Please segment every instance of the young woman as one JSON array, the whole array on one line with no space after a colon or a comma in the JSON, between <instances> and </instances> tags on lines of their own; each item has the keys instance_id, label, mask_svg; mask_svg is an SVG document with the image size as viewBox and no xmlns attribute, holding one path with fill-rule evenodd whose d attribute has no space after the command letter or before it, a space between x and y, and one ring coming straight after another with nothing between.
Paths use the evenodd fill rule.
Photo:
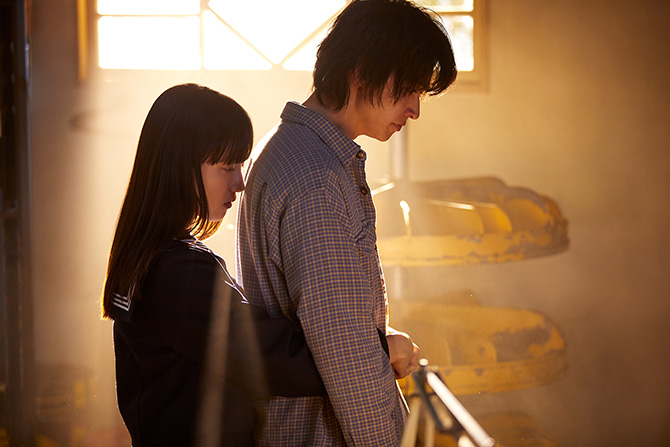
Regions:
<instances>
[{"instance_id":1,"label":"young woman","mask_svg":"<svg viewBox=\"0 0 670 447\"><path fill-rule=\"evenodd\" d=\"M227 271L224 262L200 241L212 235L244 186L241 169L252 148L253 134L250 119L242 107L230 98L203 86L185 84L172 87L158 97L148 114L140 136L134 165L110 253L102 307L103 317L113 319L116 363L118 405L135 446L186 446L203 441L210 445L253 445L254 398L263 395L306 396L326 393L302 336L286 319L269 319L263 311L247 303L242 291Z\"/></svg>"}]
</instances>

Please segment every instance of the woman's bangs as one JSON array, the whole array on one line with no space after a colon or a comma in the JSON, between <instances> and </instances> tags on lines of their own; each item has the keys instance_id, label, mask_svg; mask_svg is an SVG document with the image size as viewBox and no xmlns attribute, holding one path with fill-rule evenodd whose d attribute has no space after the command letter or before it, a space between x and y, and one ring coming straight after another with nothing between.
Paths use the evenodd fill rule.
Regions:
<instances>
[{"instance_id":1,"label":"woman's bangs","mask_svg":"<svg viewBox=\"0 0 670 447\"><path fill-rule=\"evenodd\" d=\"M229 132L223 133L222 138L217 139L217 141L209 144L209 149L204 159L207 163L214 164L222 163L227 164L234 164L243 163L249 156L252 149L253 137L250 133L241 129L237 132Z\"/></svg>"}]
</instances>

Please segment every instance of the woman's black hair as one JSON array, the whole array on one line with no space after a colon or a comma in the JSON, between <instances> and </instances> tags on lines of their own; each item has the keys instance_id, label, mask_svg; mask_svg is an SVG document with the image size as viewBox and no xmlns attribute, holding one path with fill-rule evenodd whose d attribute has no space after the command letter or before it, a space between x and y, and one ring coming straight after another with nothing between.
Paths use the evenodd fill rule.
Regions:
<instances>
[{"instance_id":1,"label":"woman's black hair","mask_svg":"<svg viewBox=\"0 0 670 447\"><path fill-rule=\"evenodd\" d=\"M202 238L210 237L218 228L221 221L209 221L209 213L201 169L203 163L215 164L222 162L228 164L242 163L249 157L253 143L253 133L251 121L245 110L231 98L209 88L194 84L183 84L169 88L156 99L147 116L140 135L134 165L120 214L109 257L107 277L103 294L103 317L109 317L114 293L129 296L135 288L135 296L140 292L135 287L146 273L152 260L162 244L173 239L192 235Z\"/></svg>"},{"instance_id":2,"label":"woman's black hair","mask_svg":"<svg viewBox=\"0 0 670 447\"><path fill-rule=\"evenodd\" d=\"M373 104L381 102L382 94L388 82L392 79L392 96L397 101L403 96L416 92L423 94L436 95L444 91L456 80L457 72L451 42L439 16L431 11L406 0L353 0L342 12L333 23L327 36L319 46L313 77L315 95L321 103L337 111L348 105L350 82L353 77L358 81L363 97Z\"/></svg>"}]
</instances>

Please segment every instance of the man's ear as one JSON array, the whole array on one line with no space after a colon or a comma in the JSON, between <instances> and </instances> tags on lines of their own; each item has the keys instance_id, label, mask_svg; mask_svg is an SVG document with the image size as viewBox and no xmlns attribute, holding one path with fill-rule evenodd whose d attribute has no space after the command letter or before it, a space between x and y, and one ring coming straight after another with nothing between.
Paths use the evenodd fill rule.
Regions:
<instances>
[{"instance_id":1,"label":"man's ear","mask_svg":"<svg viewBox=\"0 0 670 447\"><path fill-rule=\"evenodd\" d=\"M351 104L357 104L358 99L362 97L363 82L362 81L357 70L348 76L349 100L348 102Z\"/></svg>"},{"instance_id":2,"label":"man's ear","mask_svg":"<svg viewBox=\"0 0 670 447\"><path fill-rule=\"evenodd\" d=\"M361 78L360 73L357 69L350 74L348 76L348 80L349 86L351 91L356 91L360 90L363 86L363 83Z\"/></svg>"}]
</instances>

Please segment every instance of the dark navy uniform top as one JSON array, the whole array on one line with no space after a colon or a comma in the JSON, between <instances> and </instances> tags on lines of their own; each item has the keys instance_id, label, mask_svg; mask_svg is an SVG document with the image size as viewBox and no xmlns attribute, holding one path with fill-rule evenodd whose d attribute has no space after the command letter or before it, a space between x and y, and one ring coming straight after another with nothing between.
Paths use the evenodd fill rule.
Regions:
<instances>
[{"instance_id":1,"label":"dark navy uniform top","mask_svg":"<svg viewBox=\"0 0 670 447\"><path fill-rule=\"evenodd\" d=\"M253 426L263 416L254 413L253 398L267 395L290 396L322 395L326 393L301 332L285 319L272 319L261 309L248 303L239 287L226 270L225 263L202 243L193 239L171 241L154 259L146 276L141 282L138 298L115 295L113 312L118 404L125 423L131 435L134 447L159 446L186 446L194 444L198 438L219 439L219 446L253 445Z\"/></svg>"}]
</instances>

